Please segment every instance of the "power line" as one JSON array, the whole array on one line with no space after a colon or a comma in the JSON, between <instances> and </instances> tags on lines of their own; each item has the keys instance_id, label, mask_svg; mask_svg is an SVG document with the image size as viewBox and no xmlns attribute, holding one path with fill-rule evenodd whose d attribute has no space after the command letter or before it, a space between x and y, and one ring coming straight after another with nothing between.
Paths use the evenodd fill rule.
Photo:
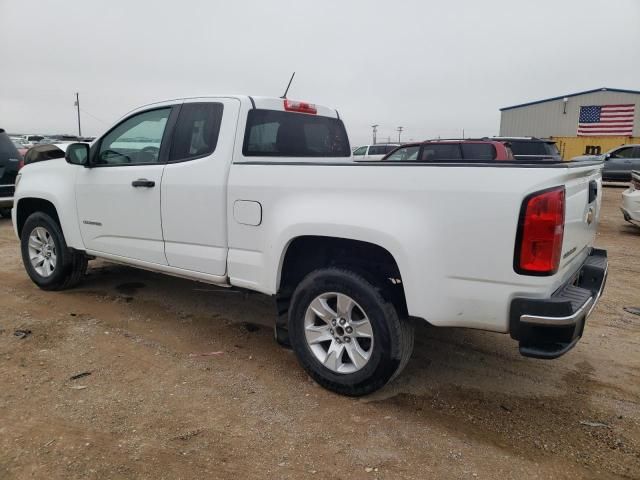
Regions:
<instances>
[{"instance_id":1,"label":"power line","mask_svg":"<svg viewBox=\"0 0 640 480\"><path fill-rule=\"evenodd\" d=\"M83 109L80 109L81 112L102 123L106 125L110 125L110 123L103 120L95 116Z\"/></svg>"}]
</instances>

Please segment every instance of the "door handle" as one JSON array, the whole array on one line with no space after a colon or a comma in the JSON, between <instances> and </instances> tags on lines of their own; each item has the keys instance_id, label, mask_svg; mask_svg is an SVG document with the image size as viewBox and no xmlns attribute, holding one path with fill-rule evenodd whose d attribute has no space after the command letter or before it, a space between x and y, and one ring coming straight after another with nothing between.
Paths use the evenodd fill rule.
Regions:
<instances>
[{"instance_id":1,"label":"door handle","mask_svg":"<svg viewBox=\"0 0 640 480\"><path fill-rule=\"evenodd\" d=\"M148 180L146 179L143 178L132 181L131 185L134 187L142 187L151 188L155 186L155 181Z\"/></svg>"}]
</instances>

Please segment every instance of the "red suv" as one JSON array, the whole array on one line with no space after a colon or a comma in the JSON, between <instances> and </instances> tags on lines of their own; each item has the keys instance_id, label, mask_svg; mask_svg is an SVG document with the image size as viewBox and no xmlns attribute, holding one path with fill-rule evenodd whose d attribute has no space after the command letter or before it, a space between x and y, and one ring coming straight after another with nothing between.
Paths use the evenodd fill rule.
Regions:
<instances>
[{"instance_id":1,"label":"red suv","mask_svg":"<svg viewBox=\"0 0 640 480\"><path fill-rule=\"evenodd\" d=\"M494 161L514 161L512 151L503 142L488 140L430 140L424 142L407 144L400 146L385 156L381 161L396 161L445 162L454 161L458 162L471 161L485 162Z\"/></svg>"}]
</instances>

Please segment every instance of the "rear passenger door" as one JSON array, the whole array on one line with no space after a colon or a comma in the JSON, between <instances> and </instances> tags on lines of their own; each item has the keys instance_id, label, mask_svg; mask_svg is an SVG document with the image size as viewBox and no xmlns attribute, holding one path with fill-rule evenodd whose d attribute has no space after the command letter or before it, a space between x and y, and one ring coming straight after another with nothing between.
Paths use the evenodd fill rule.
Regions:
<instances>
[{"instance_id":1,"label":"rear passenger door","mask_svg":"<svg viewBox=\"0 0 640 480\"><path fill-rule=\"evenodd\" d=\"M161 214L166 256L169 266L216 276L226 275L227 239L227 180L232 159L236 126L240 104L239 99L225 98L187 100L182 104L178 117L167 162L162 180L161 201Z\"/></svg>"}]
</instances>

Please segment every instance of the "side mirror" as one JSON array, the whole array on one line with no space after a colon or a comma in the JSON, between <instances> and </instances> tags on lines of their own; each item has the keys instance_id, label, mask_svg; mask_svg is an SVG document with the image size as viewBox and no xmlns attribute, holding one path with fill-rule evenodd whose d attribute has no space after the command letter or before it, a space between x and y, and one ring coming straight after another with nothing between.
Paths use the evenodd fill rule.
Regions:
<instances>
[{"instance_id":1,"label":"side mirror","mask_svg":"<svg viewBox=\"0 0 640 480\"><path fill-rule=\"evenodd\" d=\"M611 157L611 153L608 153L603 156L603 157L605 161L610 159Z\"/></svg>"},{"instance_id":2,"label":"side mirror","mask_svg":"<svg viewBox=\"0 0 640 480\"><path fill-rule=\"evenodd\" d=\"M87 167L89 166L89 145L85 143L73 143L68 146L66 151L65 158L68 163L76 165L81 165Z\"/></svg>"}]
</instances>

